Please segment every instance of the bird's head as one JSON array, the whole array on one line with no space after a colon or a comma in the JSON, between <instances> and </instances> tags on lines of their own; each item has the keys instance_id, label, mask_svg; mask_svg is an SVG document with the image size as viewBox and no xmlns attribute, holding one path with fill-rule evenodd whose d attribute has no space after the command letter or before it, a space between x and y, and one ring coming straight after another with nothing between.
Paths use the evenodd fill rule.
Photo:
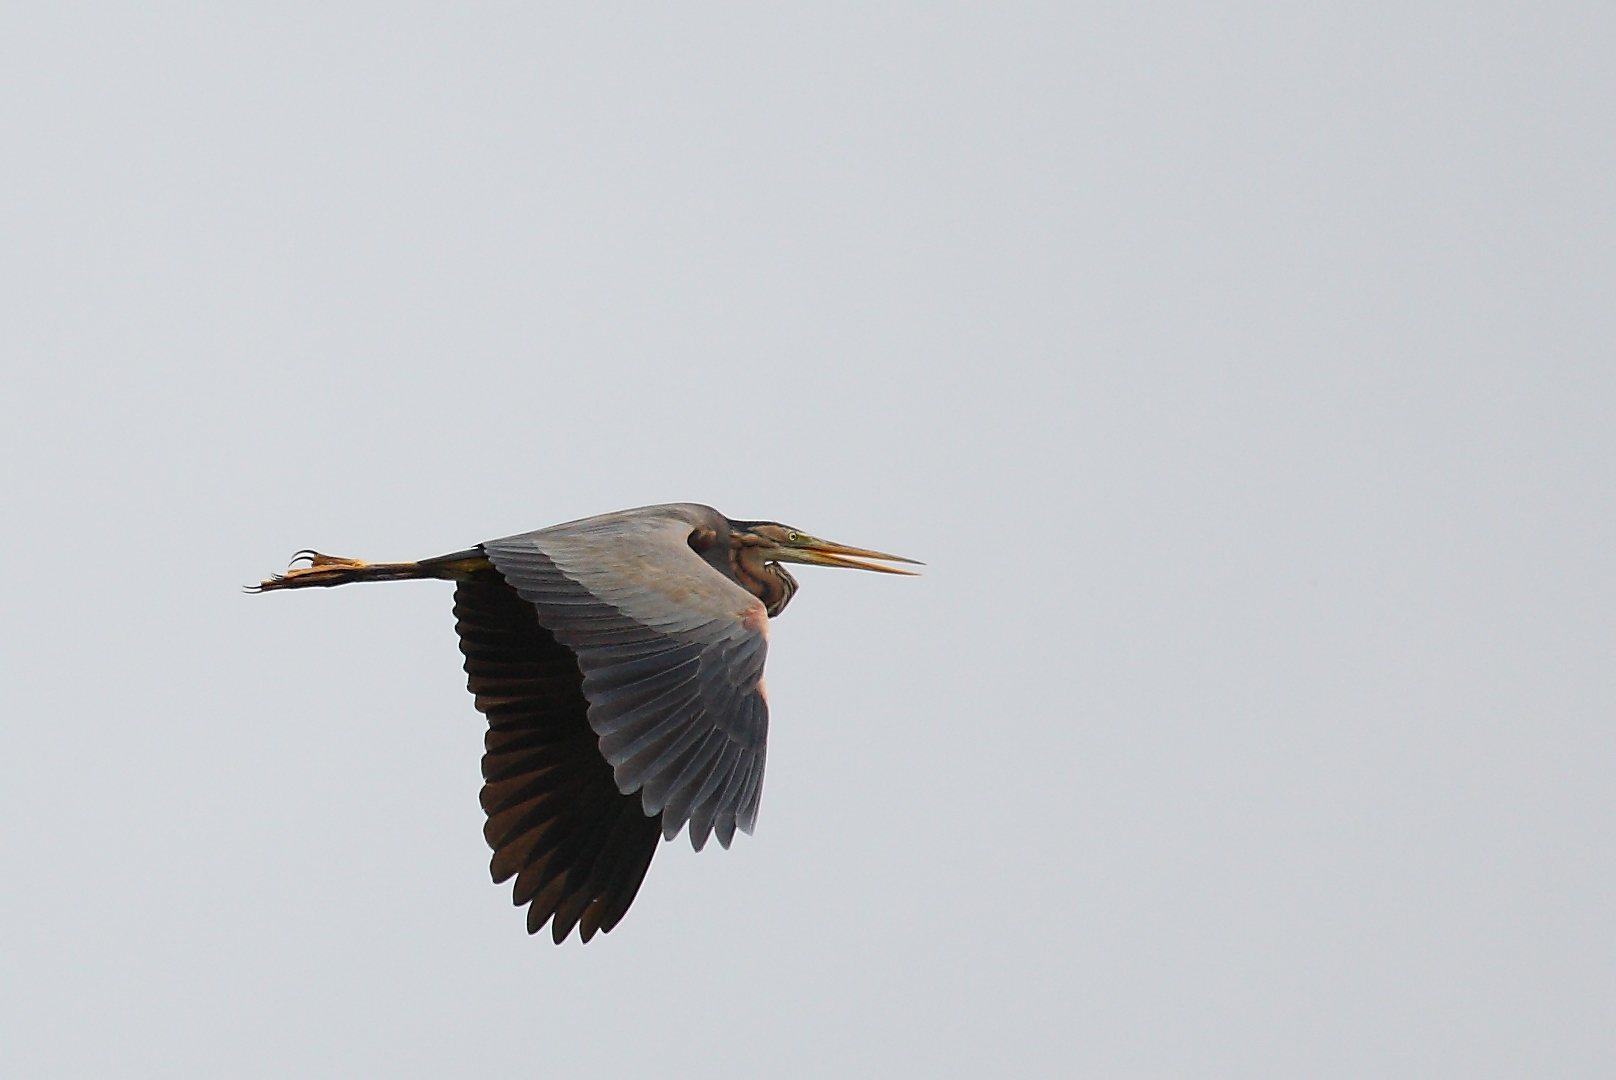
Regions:
<instances>
[{"instance_id":1,"label":"bird's head","mask_svg":"<svg viewBox=\"0 0 1616 1080\"><path fill-rule=\"evenodd\" d=\"M793 563L857 569L912 576L915 572L862 560L878 560L920 565L916 560L822 540L798 529L776 522L730 520L731 560L737 579L762 599L771 618L780 613L796 590L797 582L779 563Z\"/></svg>"}]
</instances>

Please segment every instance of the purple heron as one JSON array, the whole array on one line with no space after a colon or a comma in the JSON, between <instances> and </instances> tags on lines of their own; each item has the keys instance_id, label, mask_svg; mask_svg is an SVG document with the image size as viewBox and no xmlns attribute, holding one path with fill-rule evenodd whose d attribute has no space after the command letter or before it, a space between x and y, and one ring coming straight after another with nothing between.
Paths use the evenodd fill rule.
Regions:
<instances>
[{"instance_id":1,"label":"purple heron","mask_svg":"<svg viewBox=\"0 0 1616 1080\"><path fill-rule=\"evenodd\" d=\"M769 621L786 607L798 587L783 562L911 574L867 559L910 564L913 560L823 541L779 522L730 520L706 505L668 504L611 513L480 544L475 548L418 562L372 564L303 551L291 567L250 590L264 592L372 581L439 579L454 581L456 626L474 705L488 718L481 797L495 883L515 877L514 903L526 906L530 934L548 924L558 945L577 927L581 941L615 928L633 901L660 840L685 829L698 852L712 834L727 849L736 830L753 831L763 778L768 714L763 674Z\"/></svg>"}]
</instances>

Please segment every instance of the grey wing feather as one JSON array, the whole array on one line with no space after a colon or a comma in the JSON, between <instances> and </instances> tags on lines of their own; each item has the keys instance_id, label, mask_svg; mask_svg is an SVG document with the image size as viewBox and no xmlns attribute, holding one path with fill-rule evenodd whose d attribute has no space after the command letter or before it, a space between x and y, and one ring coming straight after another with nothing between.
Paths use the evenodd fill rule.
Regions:
<instances>
[{"instance_id":1,"label":"grey wing feather","mask_svg":"<svg viewBox=\"0 0 1616 1080\"><path fill-rule=\"evenodd\" d=\"M689 823L691 843L699 850L713 831L727 848L736 828L753 831L765 759L767 708L761 686L767 644L767 619L760 601L705 561L687 543L692 532L717 511L691 505L677 504L600 517L486 543L482 548L504 579L538 609L539 621L578 656L590 724L622 794L639 793L646 815L662 814L664 835L670 838Z\"/></svg>"}]
</instances>

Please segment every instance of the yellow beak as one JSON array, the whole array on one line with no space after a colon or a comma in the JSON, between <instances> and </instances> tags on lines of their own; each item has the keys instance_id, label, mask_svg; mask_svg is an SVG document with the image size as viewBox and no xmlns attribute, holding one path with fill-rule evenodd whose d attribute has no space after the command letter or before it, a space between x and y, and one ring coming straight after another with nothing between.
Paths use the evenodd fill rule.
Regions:
<instances>
[{"instance_id":1,"label":"yellow beak","mask_svg":"<svg viewBox=\"0 0 1616 1080\"><path fill-rule=\"evenodd\" d=\"M782 545L770 550L766 557L775 561L857 569L901 575L918 576L915 572L858 560L880 560L917 565L925 565L917 561L899 556L818 540L802 541L800 546Z\"/></svg>"}]
</instances>

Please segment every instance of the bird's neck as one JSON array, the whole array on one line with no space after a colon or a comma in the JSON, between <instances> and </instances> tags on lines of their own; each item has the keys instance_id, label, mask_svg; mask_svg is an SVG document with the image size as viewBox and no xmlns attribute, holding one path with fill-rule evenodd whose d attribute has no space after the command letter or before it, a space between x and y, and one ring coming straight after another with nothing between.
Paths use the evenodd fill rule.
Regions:
<instances>
[{"instance_id":1,"label":"bird's neck","mask_svg":"<svg viewBox=\"0 0 1616 1080\"><path fill-rule=\"evenodd\" d=\"M743 541L731 547L731 565L736 580L763 603L769 617L776 617L789 602L797 587L795 579L778 564L765 562L760 548Z\"/></svg>"}]
</instances>

